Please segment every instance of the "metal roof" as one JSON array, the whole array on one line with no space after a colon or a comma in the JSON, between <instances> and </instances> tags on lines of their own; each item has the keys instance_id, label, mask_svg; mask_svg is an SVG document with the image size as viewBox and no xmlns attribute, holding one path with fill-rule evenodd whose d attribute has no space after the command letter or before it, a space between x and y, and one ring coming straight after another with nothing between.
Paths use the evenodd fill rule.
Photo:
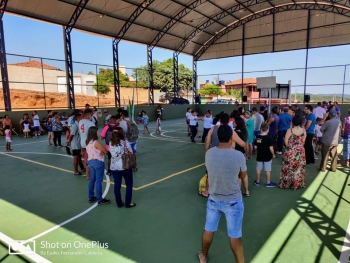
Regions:
<instances>
[{"instance_id":1,"label":"metal roof","mask_svg":"<svg viewBox=\"0 0 350 263\"><path fill-rule=\"evenodd\" d=\"M284 51L317 47L350 44L350 1L346 0L318 1L276 0L152 0L89 0L83 10L76 23L74 28L92 33L168 49L194 56L195 60L201 60L270 52ZM67 26L80 0L9 0L7 5L6 12Z\"/></svg>"}]
</instances>

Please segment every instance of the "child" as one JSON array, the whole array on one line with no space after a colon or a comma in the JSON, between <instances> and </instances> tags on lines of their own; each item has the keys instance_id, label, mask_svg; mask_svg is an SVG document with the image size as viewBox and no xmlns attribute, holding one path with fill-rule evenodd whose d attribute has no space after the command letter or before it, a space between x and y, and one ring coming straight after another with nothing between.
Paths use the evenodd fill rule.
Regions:
<instances>
[{"instance_id":1,"label":"child","mask_svg":"<svg viewBox=\"0 0 350 263\"><path fill-rule=\"evenodd\" d=\"M322 118L318 118L316 119L315 132L315 136L316 140L317 140L315 144L316 144L315 149L315 153L318 154L318 150L321 148L322 144L322 134L320 129L323 123L323 119Z\"/></svg>"},{"instance_id":2,"label":"child","mask_svg":"<svg viewBox=\"0 0 350 263\"><path fill-rule=\"evenodd\" d=\"M189 122L190 126L191 135L190 140L191 138L191 142L195 143L195 140L194 140L197 134L198 120L200 120L201 119L197 118L197 111L192 110L191 112L191 116L188 117Z\"/></svg>"},{"instance_id":3,"label":"child","mask_svg":"<svg viewBox=\"0 0 350 263\"><path fill-rule=\"evenodd\" d=\"M268 136L269 129L269 125L267 123L263 123L261 126L261 134L256 137L254 144L257 150L257 160L256 175L256 179L253 183L257 186L260 186L260 174L262 169L264 169L266 174L266 187L274 187L277 185L276 184L270 181L271 169L272 159L276 157L274 153L273 145L273 141L271 137Z\"/></svg>"},{"instance_id":4,"label":"child","mask_svg":"<svg viewBox=\"0 0 350 263\"><path fill-rule=\"evenodd\" d=\"M24 138L29 138L30 127L29 129L30 124L28 120L26 120L22 122L23 128Z\"/></svg>"},{"instance_id":5,"label":"child","mask_svg":"<svg viewBox=\"0 0 350 263\"><path fill-rule=\"evenodd\" d=\"M161 131L161 115L158 114L157 117L157 121L156 125L157 123L157 128L156 133L159 133L160 135Z\"/></svg>"},{"instance_id":6,"label":"child","mask_svg":"<svg viewBox=\"0 0 350 263\"><path fill-rule=\"evenodd\" d=\"M144 128L143 134L145 134L146 130L149 134L148 125L148 123L149 117L147 116L145 110L143 113L143 119L142 117Z\"/></svg>"},{"instance_id":7,"label":"child","mask_svg":"<svg viewBox=\"0 0 350 263\"><path fill-rule=\"evenodd\" d=\"M11 147L12 137L11 127L8 125L6 125L5 128L5 132L6 146L6 150L8 151L12 151Z\"/></svg>"}]
</instances>

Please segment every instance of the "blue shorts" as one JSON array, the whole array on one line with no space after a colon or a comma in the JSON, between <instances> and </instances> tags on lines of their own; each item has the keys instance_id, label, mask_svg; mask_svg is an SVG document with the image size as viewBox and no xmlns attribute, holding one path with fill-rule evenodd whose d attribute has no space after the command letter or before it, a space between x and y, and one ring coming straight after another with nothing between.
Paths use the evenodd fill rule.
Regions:
<instances>
[{"instance_id":1,"label":"blue shorts","mask_svg":"<svg viewBox=\"0 0 350 263\"><path fill-rule=\"evenodd\" d=\"M39 130L39 126L34 126L33 129L34 132L38 132Z\"/></svg>"},{"instance_id":2,"label":"blue shorts","mask_svg":"<svg viewBox=\"0 0 350 263\"><path fill-rule=\"evenodd\" d=\"M226 218L228 235L231 238L241 238L242 234L242 224L244 209L243 200L241 199L233 201L228 202L220 201L215 200L209 197L208 199L207 206L206 218L205 231L212 232L217 232L219 222L222 214L224 214Z\"/></svg>"},{"instance_id":3,"label":"blue shorts","mask_svg":"<svg viewBox=\"0 0 350 263\"><path fill-rule=\"evenodd\" d=\"M136 147L137 143L138 142L129 142L130 145L132 149L134 155L135 153L136 155L137 149L137 145Z\"/></svg>"},{"instance_id":4,"label":"blue shorts","mask_svg":"<svg viewBox=\"0 0 350 263\"><path fill-rule=\"evenodd\" d=\"M147 127L148 125L148 123L143 123L144 127Z\"/></svg>"}]
</instances>

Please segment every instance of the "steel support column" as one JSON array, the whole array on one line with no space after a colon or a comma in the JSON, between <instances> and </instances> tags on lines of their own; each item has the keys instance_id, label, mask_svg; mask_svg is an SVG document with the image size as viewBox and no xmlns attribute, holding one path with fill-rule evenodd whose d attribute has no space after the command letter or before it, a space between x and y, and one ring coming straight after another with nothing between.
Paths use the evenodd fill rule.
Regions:
<instances>
[{"instance_id":1,"label":"steel support column","mask_svg":"<svg viewBox=\"0 0 350 263\"><path fill-rule=\"evenodd\" d=\"M11 111L11 103L10 92L8 75L7 64L6 53L5 44L5 40L3 22L3 15L7 5L8 0L1 0L0 5L0 62L1 72L2 82L4 101L4 105L5 111Z\"/></svg>"},{"instance_id":2,"label":"steel support column","mask_svg":"<svg viewBox=\"0 0 350 263\"><path fill-rule=\"evenodd\" d=\"M175 51L173 54L173 66L174 88L173 93L174 91L174 101L176 105L177 98L179 97L179 78L178 61L178 57L179 53Z\"/></svg>"},{"instance_id":3,"label":"steel support column","mask_svg":"<svg viewBox=\"0 0 350 263\"><path fill-rule=\"evenodd\" d=\"M197 95L197 77L198 79L197 72L197 61L193 59L193 87L192 91L193 89L192 104L196 103L195 102L195 99Z\"/></svg>"},{"instance_id":4,"label":"steel support column","mask_svg":"<svg viewBox=\"0 0 350 263\"><path fill-rule=\"evenodd\" d=\"M148 71L148 78L149 82L148 93L148 105L154 105L154 91L153 72L153 60L152 56L153 46L147 46L147 53Z\"/></svg>"},{"instance_id":5,"label":"steel support column","mask_svg":"<svg viewBox=\"0 0 350 263\"><path fill-rule=\"evenodd\" d=\"M244 62L245 46L245 25L243 25L242 32L242 82L241 95L242 105L243 103L244 89L243 85L244 87Z\"/></svg>"},{"instance_id":6,"label":"steel support column","mask_svg":"<svg viewBox=\"0 0 350 263\"><path fill-rule=\"evenodd\" d=\"M307 82L307 78L308 60L309 47L310 31L310 26L311 14L311 10L308 10L307 31L306 48L306 55L305 68L304 85L304 96L303 101L305 105L306 86Z\"/></svg>"},{"instance_id":7,"label":"steel support column","mask_svg":"<svg viewBox=\"0 0 350 263\"><path fill-rule=\"evenodd\" d=\"M343 83L342 98L342 105L344 102L344 97L345 85L346 77L347 65L345 65L344 70Z\"/></svg>"},{"instance_id":8,"label":"steel support column","mask_svg":"<svg viewBox=\"0 0 350 263\"><path fill-rule=\"evenodd\" d=\"M75 109L74 83L72 54L71 43L71 38L70 34L74 27L78 19L84 8L89 1L90 0L80 0L80 1L77 5L75 10L72 15L70 20L67 25L63 28L64 38L65 53L66 73L67 92L67 96L68 108L71 109Z\"/></svg>"},{"instance_id":9,"label":"steel support column","mask_svg":"<svg viewBox=\"0 0 350 263\"><path fill-rule=\"evenodd\" d=\"M113 45L113 63L114 81L114 85L115 101L115 105L116 107L120 107L121 106L120 99L120 80L119 61L119 54L118 50L119 42L121 42L117 39L114 39L112 43Z\"/></svg>"}]
</instances>

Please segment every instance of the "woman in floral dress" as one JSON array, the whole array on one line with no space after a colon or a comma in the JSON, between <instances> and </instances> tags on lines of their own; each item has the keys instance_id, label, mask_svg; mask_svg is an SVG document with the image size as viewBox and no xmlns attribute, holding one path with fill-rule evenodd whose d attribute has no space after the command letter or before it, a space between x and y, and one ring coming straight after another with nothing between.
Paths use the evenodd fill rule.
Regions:
<instances>
[{"instance_id":1,"label":"woman in floral dress","mask_svg":"<svg viewBox=\"0 0 350 263\"><path fill-rule=\"evenodd\" d=\"M305 187L305 171L306 163L304 146L306 135L305 129L301 127L302 123L302 118L297 116L292 119L292 128L288 129L284 141L286 146L285 151L283 155L283 159L281 172L280 176L279 187L285 189L291 188L295 190L299 188Z\"/></svg>"}]
</instances>

